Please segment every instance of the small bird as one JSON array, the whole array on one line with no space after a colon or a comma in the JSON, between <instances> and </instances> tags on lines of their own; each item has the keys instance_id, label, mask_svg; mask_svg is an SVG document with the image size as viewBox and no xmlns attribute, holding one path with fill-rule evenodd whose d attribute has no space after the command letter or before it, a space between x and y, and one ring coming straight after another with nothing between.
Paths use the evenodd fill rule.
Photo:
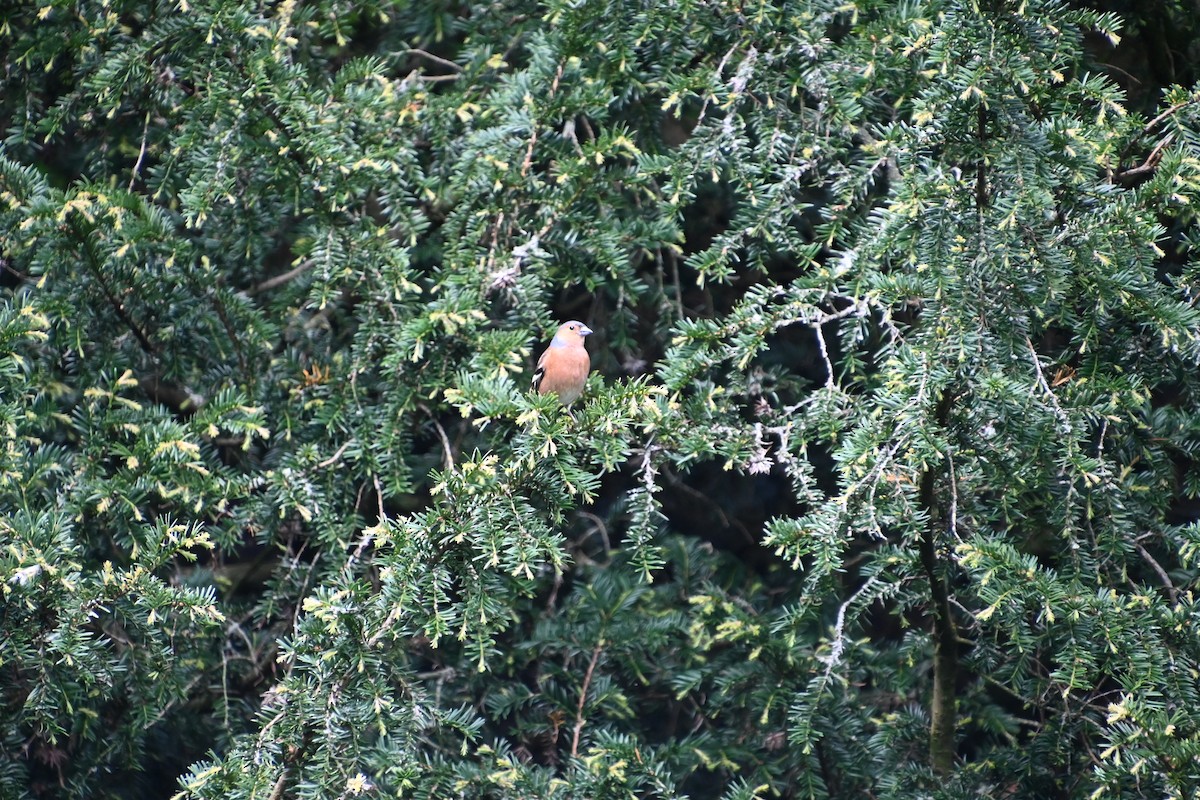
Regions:
<instances>
[{"instance_id":1,"label":"small bird","mask_svg":"<svg viewBox=\"0 0 1200 800\"><path fill-rule=\"evenodd\" d=\"M539 394L556 393L563 405L569 405L581 395L590 370L590 357L584 345L584 338L593 332L583 323L572 320L560 325L550 344L540 357L533 376L532 386Z\"/></svg>"}]
</instances>

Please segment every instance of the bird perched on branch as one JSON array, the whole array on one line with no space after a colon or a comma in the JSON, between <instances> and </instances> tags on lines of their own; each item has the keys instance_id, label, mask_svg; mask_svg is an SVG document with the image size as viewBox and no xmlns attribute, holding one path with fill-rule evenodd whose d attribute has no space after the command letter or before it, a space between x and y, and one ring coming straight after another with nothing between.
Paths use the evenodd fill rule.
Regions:
<instances>
[{"instance_id":1,"label":"bird perched on branch","mask_svg":"<svg viewBox=\"0 0 1200 800\"><path fill-rule=\"evenodd\" d=\"M540 357L532 381L532 386L539 394L556 393L563 405L569 405L581 395L590 369L590 357L584 345L584 338L593 332L583 323L572 320L560 325L550 344Z\"/></svg>"}]
</instances>

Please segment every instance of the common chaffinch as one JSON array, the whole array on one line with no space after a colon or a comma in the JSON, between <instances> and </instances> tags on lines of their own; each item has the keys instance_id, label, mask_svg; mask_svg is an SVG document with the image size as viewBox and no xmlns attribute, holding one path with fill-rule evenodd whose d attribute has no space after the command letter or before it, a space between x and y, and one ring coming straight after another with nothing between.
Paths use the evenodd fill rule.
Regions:
<instances>
[{"instance_id":1,"label":"common chaffinch","mask_svg":"<svg viewBox=\"0 0 1200 800\"><path fill-rule=\"evenodd\" d=\"M583 323L573 320L561 324L549 345L540 357L533 376L532 386L539 394L556 393L563 405L569 405L581 395L590 370L590 357L584 345L584 338L593 332Z\"/></svg>"}]
</instances>

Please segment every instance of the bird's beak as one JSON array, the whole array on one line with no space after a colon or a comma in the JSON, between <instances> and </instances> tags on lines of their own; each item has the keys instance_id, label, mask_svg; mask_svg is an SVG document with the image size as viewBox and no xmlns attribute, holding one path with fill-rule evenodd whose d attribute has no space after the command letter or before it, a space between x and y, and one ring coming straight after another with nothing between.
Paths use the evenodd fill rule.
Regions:
<instances>
[{"instance_id":1,"label":"bird's beak","mask_svg":"<svg viewBox=\"0 0 1200 800\"><path fill-rule=\"evenodd\" d=\"M585 337L593 333L591 329L584 325L580 327L579 334Z\"/></svg>"}]
</instances>

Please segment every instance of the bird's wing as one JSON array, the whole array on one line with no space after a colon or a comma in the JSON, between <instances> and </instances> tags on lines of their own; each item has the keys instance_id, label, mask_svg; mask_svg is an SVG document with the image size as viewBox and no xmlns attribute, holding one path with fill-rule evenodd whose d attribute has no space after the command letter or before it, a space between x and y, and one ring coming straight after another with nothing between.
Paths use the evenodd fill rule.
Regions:
<instances>
[{"instance_id":1,"label":"bird's wing","mask_svg":"<svg viewBox=\"0 0 1200 800\"><path fill-rule=\"evenodd\" d=\"M545 373L545 367L548 355L551 353L548 347L542 354L534 371L531 384L533 390L538 391Z\"/></svg>"}]
</instances>

